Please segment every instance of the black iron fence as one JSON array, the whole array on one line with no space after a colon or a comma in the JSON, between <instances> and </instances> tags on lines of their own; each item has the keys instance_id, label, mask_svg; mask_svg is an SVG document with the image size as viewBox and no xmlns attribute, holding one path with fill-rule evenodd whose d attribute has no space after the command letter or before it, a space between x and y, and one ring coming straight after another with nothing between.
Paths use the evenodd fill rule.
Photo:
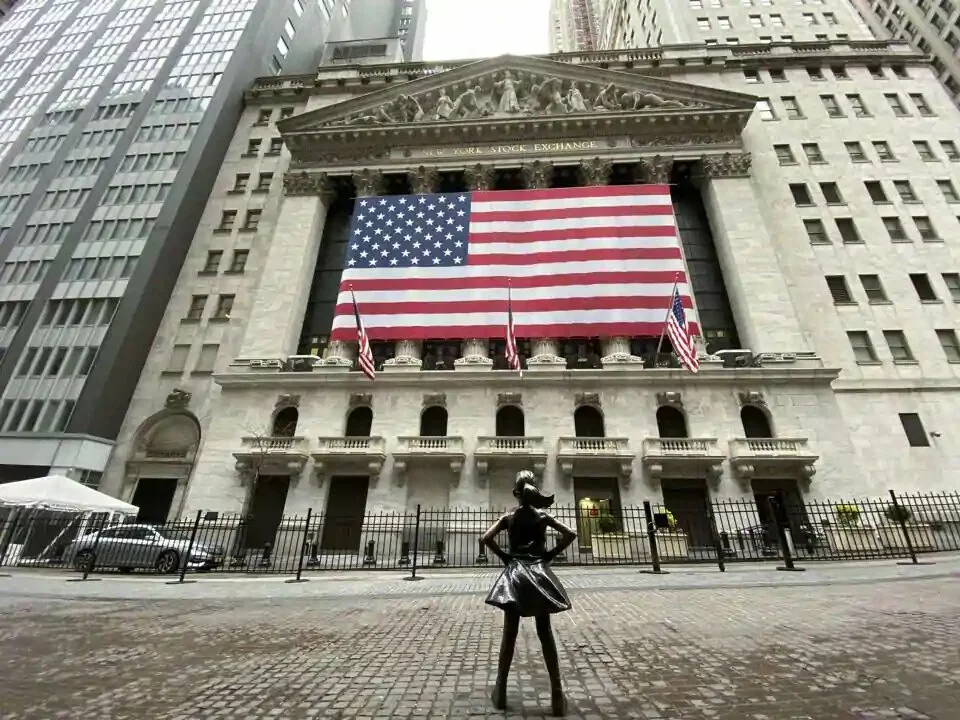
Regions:
<instances>
[{"instance_id":1,"label":"black iron fence","mask_svg":"<svg viewBox=\"0 0 960 720\"><path fill-rule=\"evenodd\" d=\"M480 536L504 511L485 509L430 509L418 507L410 512L387 512L337 516L309 511L305 516L280 518L227 516L202 511L188 521L151 524L112 521L104 514L86 515L26 511L0 520L0 565L97 571L180 573L193 572L302 574L329 570L384 569L409 571L414 576L421 568L495 568L500 562L479 543ZM689 501L669 507L654 503L619 508L609 504L553 507L549 513L577 531L579 537L555 562L578 566L626 565L654 567L678 563L716 563L722 570L727 563L770 560L787 564L826 560L914 558L919 554L960 550L960 493L895 494L883 499L811 500L795 495L774 493L741 500ZM547 546L554 545L557 533L548 529Z\"/></svg>"}]
</instances>

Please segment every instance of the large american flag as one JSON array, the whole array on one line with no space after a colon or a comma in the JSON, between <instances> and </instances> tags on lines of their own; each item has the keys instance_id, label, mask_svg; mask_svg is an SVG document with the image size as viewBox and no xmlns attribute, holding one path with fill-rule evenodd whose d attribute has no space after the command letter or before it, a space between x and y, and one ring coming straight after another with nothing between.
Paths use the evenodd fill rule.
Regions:
<instances>
[{"instance_id":1,"label":"large american flag","mask_svg":"<svg viewBox=\"0 0 960 720\"><path fill-rule=\"evenodd\" d=\"M669 303L675 278L682 304L692 316L692 305L669 189L665 184L384 196L357 199L350 228L347 253L331 338L352 341L357 335L350 287L363 308L365 328L371 340L501 338L509 309L519 337L659 336L663 328L663 308ZM512 306L508 309L508 286L512 287ZM688 324L692 333L698 332L693 319Z\"/></svg>"},{"instance_id":2,"label":"large american flag","mask_svg":"<svg viewBox=\"0 0 960 720\"><path fill-rule=\"evenodd\" d=\"M696 349L688 321L677 289L674 293L666 323L666 333L677 357L682 366L693 373L698 373L699 363Z\"/></svg>"}]
</instances>

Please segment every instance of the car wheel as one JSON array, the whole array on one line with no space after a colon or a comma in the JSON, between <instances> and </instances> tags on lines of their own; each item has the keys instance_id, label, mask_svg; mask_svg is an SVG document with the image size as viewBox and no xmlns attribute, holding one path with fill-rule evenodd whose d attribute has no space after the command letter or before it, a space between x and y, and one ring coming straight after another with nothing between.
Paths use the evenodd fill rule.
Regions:
<instances>
[{"instance_id":1,"label":"car wheel","mask_svg":"<svg viewBox=\"0 0 960 720\"><path fill-rule=\"evenodd\" d=\"M82 572L89 572L93 570L95 559L94 553L90 550L84 550L77 553L74 559L73 565L76 570Z\"/></svg>"},{"instance_id":2,"label":"car wheel","mask_svg":"<svg viewBox=\"0 0 960 720\"><path fill-rule=\"evenodd\" d=\"M174 550L169 550L161 553L156 562L156 570L162 574L169 574L177 571L179 567L179 556Z\"/></svg>"}]
</instances>

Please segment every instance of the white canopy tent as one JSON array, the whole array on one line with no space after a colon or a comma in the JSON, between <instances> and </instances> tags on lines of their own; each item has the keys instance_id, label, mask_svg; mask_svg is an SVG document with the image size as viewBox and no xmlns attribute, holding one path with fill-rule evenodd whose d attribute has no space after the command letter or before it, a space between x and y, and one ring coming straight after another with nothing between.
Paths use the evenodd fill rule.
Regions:
<instances>
[{"instance_id":1,"label":"white canopy tent","mask_svg":"<svg viewBox=\"0 0 960 720\"><path fill-rule=\"evenodd\" d=\"M0 484L0 505L28 509L85 513L96 512L119 513L125 515L137 515L139 508L133 505L93 489L62 475L51 475L28 480Z\"/></svg>"}]
</instances>

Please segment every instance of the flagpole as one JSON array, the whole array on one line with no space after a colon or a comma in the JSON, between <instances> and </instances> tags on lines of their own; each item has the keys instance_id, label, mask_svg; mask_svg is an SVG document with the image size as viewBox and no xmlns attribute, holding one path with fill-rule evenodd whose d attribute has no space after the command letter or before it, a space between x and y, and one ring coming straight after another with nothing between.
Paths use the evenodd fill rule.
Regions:
<instances>
[{"instance_id":1,"label":"flagpole","mask_svg":"<svg viewBox=\"0 0 960 720\"><path fill-rule=\"evenodd\" d=\"M665 335L669 319L673 306L673 302L677 292L679 280L679 272L675 276L675 281L671 293L667 311L665 317L654 360L654 367L656 367L662 347L663 340Z\"/></svg>"}]
</instances>

